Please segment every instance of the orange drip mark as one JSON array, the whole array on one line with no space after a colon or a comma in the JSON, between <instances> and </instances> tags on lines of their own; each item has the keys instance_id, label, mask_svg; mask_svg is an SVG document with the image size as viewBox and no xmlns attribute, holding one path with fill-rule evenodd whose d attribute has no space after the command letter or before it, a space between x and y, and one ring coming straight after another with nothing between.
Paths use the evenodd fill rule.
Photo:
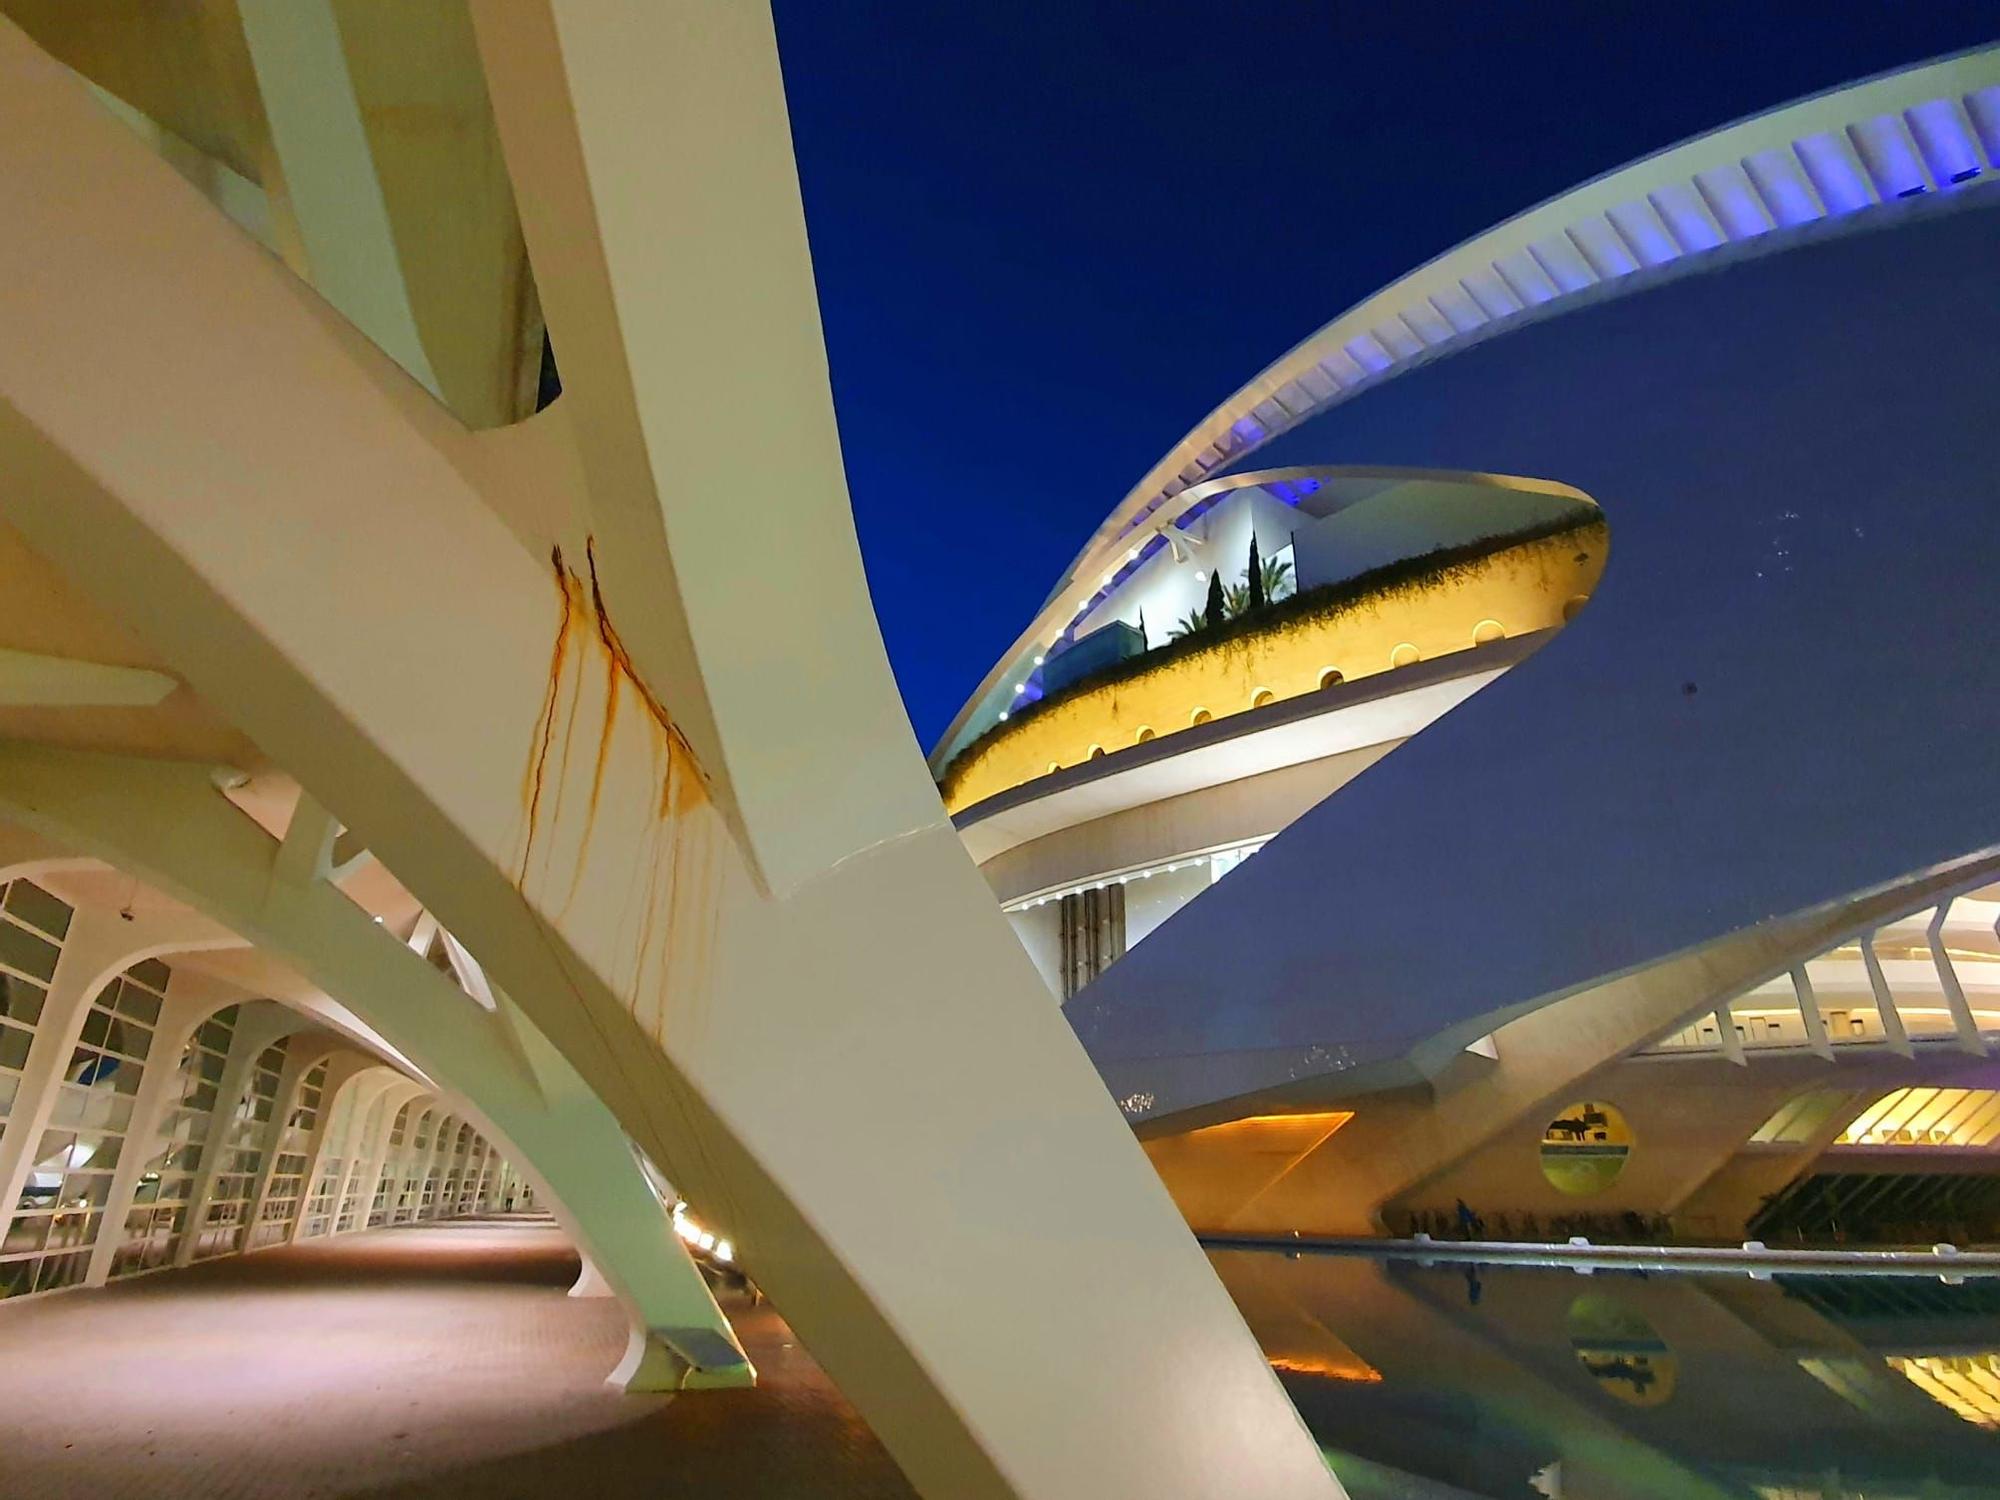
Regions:
<instances>
[{"instance_id":1,"label":"orange drip mark","mask_svg":"<svg viewBox=\"0 0 2000 1500\"><path fill-rule=\"evenodd\" d=\"M550 827L560 826L562 810L567 787L570 752L575 736L576 724L583 696L580 672L570 698L569 708L563 731L562 750L557 765L556 794L550 817ZM564 568L563 587L576 613L582 609L582 585L574 570Z\"/></svg>"},{"instance_id":2,"label":"orange drip mark","mask_svg":"<svg viewBox=\"0 0 2000 1500\"><path fill-rule=\"evenodd\" d=\"M599 805L608 753L619 710L621 675L616 661L608 659L606 665L606 708L594 765L589 799L590 817L594 820Z\"/></svg>"},{"instance_id":3,"label":"orange drip mark","mask_svg":"<svg viewBox=\"0 0 2000 1500\"><path fill-rule=\"evenodd\" d=\"M632 868L625 884L613 942L629 956L631 989L626 997L636 1016L650 981L657 992L648 1029L659 1035L665 1028L665 983L669 961L678 973L684 957L705 970L715 945L719 916L708 884L718 873L707 832L687 820L708 804L708 788L701 764L665 707L640 676L609 614L597 569L593 538L587 538L585 577L566 566L559 547L549 555L564 602L523 793L529 823L516 883L524 889L538 836L544 844L561 820L587 670L580 664L570 685L564 682L573 641L595 640L604 653L605 697L592 770L587 813L562 910L566 913L578 892L607 777L613 741L627 684L659 733L646 735L650 774L658 790L650 817L634 839ZM566 685L570 696L546 827L542 807ZM587 609L596 628L588 634L579 627ZM631 905L636 897L642 903L635 925Z\"/></svg>"},{"instance_id":4,"label":"orange drip mark","mask_svg":"<svg viewBox=\"0 0 2000 1500\"><path fill-rule=\"evenodd\" d=\"M562 610L553 648L535 734L535 747L523 785L523 798L527 805L527 824L516 884L524 883L534 843L549 754L554 735L563 671L578 601L570 585L571 576L564 566L559 545L551 548L551 561L562 598Z\"/></svg>"},{"instance_id":5,"label":"orange drip mark","mask_svg":"<svg viewBox=\"0 0 2000 1500\"><path fill-rule=\"evenodd\" d=\"M681 888L679 865L682 845L682 826L674 820L673 809L677 800L676 787L694 780L685 773L673 742L668 740L666 766L660 780L654 835L649 847L645 916L637 964L638 978L634 994L643 993L647 963L656 948L656 920L664 908L666 927L664 942L657 945L662 963L674 946L676 923L674 910ZM664 1007L655 1034L659 1037L664 1031Z\"/></svg>"},{"instance_id":6,"label":"orange drip mark","mask_svg":"<svg viewBox=\"0 0 2000 1500\"><path fill-rule=\"evenodd\" d=\"M606 767L618 716L622 676L617 660L607 655L605 666L605 707L595 756L584 831L573 868L571 881L561 910L566 913L575 898L585 863L584 855L587 851L599 808ZM567 767L567 744L566 740L564 763ZM581 682L576 697L581 698ZM560 795L557 804L558 816L560 809Z\"/></svg>"},{"instance_id":7,"label":"orange drip mark","mask_svg":"<svg viewBox=\"0 0 2000 1500\"><path fill-rule=\"evenodd\" d=\"M687 763L699 769L699 764L670 714L637 672L605 606L594 556L594 538L586 538L586 557L593 609L600 640L623 676L629 680L652 718L668 738L670 748L686 756Z\"/></svg>"}]
</instances>

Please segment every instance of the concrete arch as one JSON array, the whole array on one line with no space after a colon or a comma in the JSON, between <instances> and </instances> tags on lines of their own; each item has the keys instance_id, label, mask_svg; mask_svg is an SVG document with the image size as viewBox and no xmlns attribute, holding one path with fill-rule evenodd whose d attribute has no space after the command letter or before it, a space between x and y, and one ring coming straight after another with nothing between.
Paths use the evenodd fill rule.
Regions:
<instances>
[{"instance_id":1,"label":"concrete arch","mask_svg":"<svg viewBox=\"0 0 2000 1500\"><path fill-rule=\"evenodd\" d=\"M491 476L500 450L472 439L186 189L11 27L0 27L0 168L23 212L0 227L0 299L16 336L0 346L0 450L20 476L6 516L38 552L113 616L135 603L111 579L146 579L148 643L205 703L336 810L387 866L477 954L516 1012L512 1054L470 1018L424 1012L406 1025L436 1025L538 1082L548 1109L586 1098L605 1115L592 1140L629 1135L703 1208L921 1489L955 1497L1334 1493L1334 1481L1057 1015L943 817L881 652L844 491L770 16L757 6L707 5L699 24L640 3L475 6L481 55L544 306L571 380L552 414L509 433L549 478L543 537L561 547L527 549ZM269 840L253 825L230 869L232 921L344 999L383 1000L420 961L318 880L271 883ZM721 586L748 519L715 492L756 492L783 507L785 545L770 550L750 590ZM605 1170L602 1152L518 1151L572 1200ZM1064 1271L1083 1247L1118 1242L1127 1261L1117 1287L1070 1288ZM603 753L537 753L551 687ZM1100 1359L1132 1372L1118 1391L1049 1352L1087 1331ZM687 880L656 883L623 915L633 873L681 858ZM926 1184L926 1234L894 1230L909 1182ZM364 582L371 608L329 612L325 578ZM221 508L249 527L229 548L197 541ZM76 273L49 294L33 270L53 245ZM178 768L148 768L199 807L215 794ZM353 962L384 995L354 997L327 969ZM511 1146L535 1117L481 1101ZM658 150L658 100L674 100L673 149ZM952 1295L935 1276L944 1262L980 1297ZM268 543L309 526L314 552ZM143 862L158 876L174 851L148 846Z\"/></svg>"},{"instance_id":2,"label":"concrete arch","mask_svg":"<svg viewBox=\"0 0 2000 1500\"><path fill-rule=\"evenodd\" d=\"M239 932L189 910L175 930L184 946L199 937L217 948L247 948L270 957L304 955L290 966L246 964L239 980L261 975L275 999L307 1008L323 990L300 982L297 969L328 970L343 1004L414 1062L458 1079L487 1101L481 1116L499 1115L515 1133L482 1128L509 1141L508 1159L536 1179L539 1191L617 1290L640 1331L613 1379L626 1388L742 1383L754 1377L707 1288L632 1163L624 1136L587 1091L562 1083L566 1070L520 1017L491 1015L327 882L311 880L301 893L320 920L286 918L267 890L275 850L266 836L218 795L201 772L160 767L191 795L180 809L194 824L161 823L156 845L124 819L30 820L52 834L58 823L112 868L134 869L147 884L192 907L227 912L243 927ZM557 1193L536 1158L541 1152L574 1163L560 1174L569 1191ZM185 835L203 827L224 843L201 852ZM675 1352L674 1337L712 1363L703 1367ZM325 828L300 825L299 838L317 841ZM249 859L231 877L231 859ZM12 800L0 787L0 807Z\"/></svg>"}]
</instances>

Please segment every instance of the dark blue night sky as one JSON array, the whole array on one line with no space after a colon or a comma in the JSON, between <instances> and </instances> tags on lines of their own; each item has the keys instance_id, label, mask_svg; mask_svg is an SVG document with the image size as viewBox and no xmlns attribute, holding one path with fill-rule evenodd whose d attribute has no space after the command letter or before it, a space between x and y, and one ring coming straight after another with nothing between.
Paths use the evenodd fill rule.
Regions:
<instances>
[{"instance_id":1,"label":"dark blue night sky","mask_svg":"<svg viewBox=\"0 0 2000 1500\"><path fill-rule=\"evenodd\" d=\"M1195 420L1275 356L1371 290L1492 223L1631 158L1812 91L1994 38L2000 25L1991 1L1785 4L1331 4L1294 0L1015 0L983 5L920 0L774 0L848 473L875 604L912 721L927 749L1110 507Z\"/></svg>"}]
</instances>

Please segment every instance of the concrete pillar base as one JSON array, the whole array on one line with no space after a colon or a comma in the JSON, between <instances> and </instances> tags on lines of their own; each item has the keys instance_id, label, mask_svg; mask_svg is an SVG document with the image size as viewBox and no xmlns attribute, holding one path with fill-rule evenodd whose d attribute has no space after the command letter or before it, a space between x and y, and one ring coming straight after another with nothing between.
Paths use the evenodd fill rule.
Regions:
<instances>
[{"instance_id":1,"label":"concrete pillar base","mask_svg":"<svg viewBox=\"0 0 2000 1500\"><path fill-rule=\"evenodd\" d=\"M729 1344L705 1329L652 1330L633 1328L625 1356L605 1383L631 1394L753 1387L757 1379L754 1366ZM713 1362L696 1364L694 1358Z\"/></svg>"},{"instance_id":2,"label":"concrete pillar base","mask_svg":"<svg viewBox=\"0 0 2000 1500\"><path fill-rule=\"evenodd\" d=\"M582 1257L580 1275L566 1294L571 1298L585 1298L590 1299L609 1298L617 1295L590 1257L586 1254Z\"/></svg>"}]
</instances>

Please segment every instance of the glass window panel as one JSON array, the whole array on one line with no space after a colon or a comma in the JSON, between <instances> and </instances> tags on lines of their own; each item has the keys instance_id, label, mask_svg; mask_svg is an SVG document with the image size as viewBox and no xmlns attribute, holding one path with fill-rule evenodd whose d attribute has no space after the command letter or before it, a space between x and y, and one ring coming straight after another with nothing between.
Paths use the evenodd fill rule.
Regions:
<instances>
[{"instance_id":1,"label":"glass window panel","mask_svg":"<svg viewBox=\"0 0 2000 1500\"><path fill-rule=\"evenodd\" d=\"M87 1271L89 1257L87 1253L74 1253L69 1255L51 1256L43 1261L36 1282L36 1291L44 1291L74 1285L82 1281Z\"/></svg>"},{"instance_id":2,"label":"glass window panel","mask_svg":"<svg viewBox=\"0 0 2000 1500\"><path fill-rule=\"evenodd\" d=\"M1929 1103L1937 1091L1929 1088L1904 1089L1901 1098L1885 1111L1875 1128L1877 1134L1894 1137L1895 1133L1907 1130L1909 1120Z\"/></svg>"},{"instance_id":3,"label":"glass window panel","mask_svg":"<svg viewBox=\"0 0 2000 1500\"><path fill-rule=\"evenodd\" d=\"M33 978L46 982L51 978L60 951L57 945L10 922L0 921L0 961Z\"/></svg>"},{"instance_id":4,"label":"glass window panel","mask_svg":"<svg viewBox=\"0 0 2000 1500\"><path fill-rule=\"evenodd\" d=\"M1990 1145L2000 1133L2000 1092L1986 1090L1984 1106L1978 1112L1967 1120L1962 1128L1964 1135L1963 1145L1981 1147Z\"/></svg>"},{"instance_id":5,"label":"glass window panel","mask_svg":"<svg viewBox=\"0 0 2000 1500\"><path fill-rule=\"evenodd\" d=\"M0 973L0 1017L31 1028L37 1024L43 1009L46 993L43 988L15 975Z\"/></svg>"},{"instance_id":6,"label":"glass window panel","mask_svg":"<svg viewBox=\"0 0 2000 1500\"><path fill-rule=\"evenodd\" d=\"M138 987L127 985L119 1009L126 1015L146 1026L156 1025L162 1004L159 998Z\"/></svg>"},{"instance_id":7,"label":"glass window panel","mask_svg":"<svg viewBox=\"0 0 2000 1500\"><path fill-rule=\"evenodd\" d=\"M1910 1115L1904 1126L1918 1139L1923 1139L1949 1112L1964 1096L1964 1090L1947 1088L1931 1091L1931 1097L1918 1109Z\"/></svg>"},{"instance_id":8,"label":"glass window panel","mask_svg":"<svg viewBox=\"0 0 2000 1500\"><path fill-rule=\"evenodd\" d=\"M16 880L7 887L4 904L7 911L58 940L66 936L72 912L66 903L27 880Z\"/></svg>"},{"instance_id":9,"label":"glass window panel","mask_svg":"<svg viewBox=\"0 0 2000 1500\"><path fill-rule=\"evenodd\" d=\"M32 1037L29 1032L10 1026L0 1027L0 1068L19 1070L24 1067L31 1047Z\"/></svg>"},{"instance_id":10,"label":"glass window panel","mask_svg":"<svg viewBox=\"0 0 2000 1500\"><path fill-rule=\"evenodd\" d=\"M156 991L164 993L169 984L171 972L169 966L156 958L139 961L128 971L131 976Z\"/></svg>"},{"instance_id":11,"label":"glass window panel","mask_svg":"<svg viewBox=\"0 0 2000 1500\"><path fill-rule=\"evenodd\" d=\"M73 1050L65 1076L69 1082L88 1086L96 1081L105 1061L103 1054L88 1046L79 1046Z\"/></svg>"},{"instance_id":12,"label":"glass window panel","mask_svg":"<svg viewBox=\"0 0 2000 1500\"><path fill-rule=\"evenodd\" d=\"M1978 1113L1987 1099L1983 1091L1959 1090L1957 1099L1930 1123L1929 1129L1943 1138L1946 1143L1956 1145L1961 1143L1956 1136L1967 1120Z\"/></svg>"},{"instance_id":13,"label":"glass window panel","mask_svg":"<svg viewBox=\"0 0 2000 1500\"><path fill-rule=\"evenodd\" d=\"M1863 1141L1870 1137L1877 1124L1892 1106L1901 1100L1904 1090L1897 1090L1876 1101L1863 1110L1843 1131L1838 1139L1843 1143L1853 1143Z\"/></svg>"},{"instance_id":14,"label":"glass window panel","mask_svg":"<svg viewBox=\"0 0 2000 1500\"><path fill-rule=\"evenodd\" d=\"M144 1061L153 1034L149 1029L124 1018L113 1019L110 1028L108 1042L110 1049L136 1061Z\"/></svg>"}]
</instances>

